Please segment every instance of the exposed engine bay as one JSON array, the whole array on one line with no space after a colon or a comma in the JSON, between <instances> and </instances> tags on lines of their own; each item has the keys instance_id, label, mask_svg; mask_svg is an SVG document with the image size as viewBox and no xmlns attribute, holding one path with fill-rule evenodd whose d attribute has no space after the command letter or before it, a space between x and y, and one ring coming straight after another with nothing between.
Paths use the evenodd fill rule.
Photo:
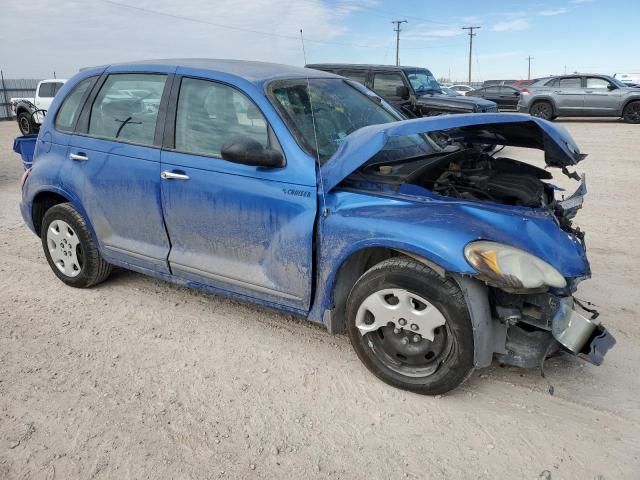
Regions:
<instances>
[{"instance_id":1,"label":"exposed engine bay","mask_svg":"<svg viewBox=\"0 0 640 480\"><path fill-rule=\"evenodd\" d=\"M567 199L556 199L556 191L561 189L548 182L553 177L550 171L514 159L496 156L500 149L495 153L486 153L486 147L478 146L455 147L449 146L439 153L390 162L375 158L350 177L351 181L360 182L364 180L378 184L397 185L413 184L443 196L523 207L548 209L557 217L562 228L580 236L580 232L571 227L571 220L582 205L582 198L586 192L586 188L583 177L577 191Z\"/></svg>"}]
</instances>

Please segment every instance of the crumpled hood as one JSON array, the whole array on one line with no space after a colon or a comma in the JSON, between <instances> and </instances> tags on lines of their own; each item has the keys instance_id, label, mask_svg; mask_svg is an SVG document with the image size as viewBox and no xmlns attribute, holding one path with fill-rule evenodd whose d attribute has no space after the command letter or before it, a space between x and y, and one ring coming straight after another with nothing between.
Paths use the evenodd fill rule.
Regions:
<instances>
[{"instance_id":1,"label":"crumpled hood","mask_svg":"<svg viewBox=\"0 0 640 480\"><path fill-rule=\"evenodd\" d=\"M458 139L471 142L532 148L545 150L545 161L548 166L562 168L576 164L586 156L580 152L575 142L564 128L545 120L523 114L501 114L479 113L475 114L451 115L414 119L364 127L345 137L336 152L323 165L321 169L324 191L329 191L383 149L390 137L411 135L446 130Z\"/></svg>"}]
</instances>

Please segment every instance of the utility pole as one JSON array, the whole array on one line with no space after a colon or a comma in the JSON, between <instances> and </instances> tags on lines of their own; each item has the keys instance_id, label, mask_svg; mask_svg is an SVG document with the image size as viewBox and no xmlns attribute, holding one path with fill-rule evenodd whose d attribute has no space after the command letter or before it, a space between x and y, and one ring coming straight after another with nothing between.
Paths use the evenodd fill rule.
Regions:
<instances>
[{"instance_id":1,"label":"utility pole","mask_svg":"<svg viewBox=\"0 0 640 480\"><path fill-rule=\"evenodd\" d=\"M473 33L474 30L482 28L479 26L471 26L467 27L462 27L463 30L469 30L469 57L468 76L468 80L469 86L471 83L472 58L473 38L475 36L477 35Z\"/></svg>"},{"instance_id":2,"label":"utility pole","mask_svg":"<svg viewBox=\"0 0 640 480\"><path fill-rule=\"evenodd\" d=\"M395 21L390 22L394 24L395 24L397 28L393 28L396 33L396 66L400 66L399 59L399 41L401 29L401 24L404 23L408 23L407 20L399 20Z\"/></svg>"},{"instance_id":3,"label":"utility pole","mask_svg":"<svg viewBox=\"0 0 640 480\"><path fill-rule=\"evenodd\" d=\"M531 60L535 59L534 58L534 57L529 56L527 57L528 63L528 80L532 79L531 78Z\"/></svg>"}]
</instances>

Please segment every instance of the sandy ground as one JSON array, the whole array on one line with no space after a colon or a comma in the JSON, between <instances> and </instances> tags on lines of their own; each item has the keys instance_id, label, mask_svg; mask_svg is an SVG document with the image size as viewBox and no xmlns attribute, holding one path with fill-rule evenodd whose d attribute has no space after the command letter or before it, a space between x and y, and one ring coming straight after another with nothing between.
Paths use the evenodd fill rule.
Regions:
<instances>
[{"instance_id":1,"label":"sandy ground","mask_svg":"<svg viewBox=\"0 0 640 480\"><path fill-rule=\"evenodd\" d=\"M301 319L175 286L124 271L97 288L79 291L62 285L48 268L38 239L23 225L18 209L21 163L10 147L17 130L15 123L0 123L0 479L145 478L317 478L640 479L640 361L638 313L640 309L640 225L638 218L640 174L640 128L615 121L563 121L589 157L580 168L588 174L590 195L577 221L587 233L594 278L580 286L580 296L597 304L618 342L602 367L595 367L568 356L547 362L547 380L536 371L494 367L478 372L459 390L439 398L424 397L390 388L369 374L358 361L346 337L333 335ZM555 395L548 394L548 381L554 386Z\"/></svg>"}]
</instances>

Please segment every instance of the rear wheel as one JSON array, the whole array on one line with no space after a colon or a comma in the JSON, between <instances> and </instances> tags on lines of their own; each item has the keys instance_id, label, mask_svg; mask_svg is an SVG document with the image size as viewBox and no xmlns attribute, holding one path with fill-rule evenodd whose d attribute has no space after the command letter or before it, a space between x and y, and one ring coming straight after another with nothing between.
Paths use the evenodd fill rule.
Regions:
<instances>
[{"instance_id":1,"label":"rear wheel","mask_svg":"<svg viewBox=\"0 0 640 480\"><path fill-rule=\"evenodd\" d=\"M91 287L105 280L110 274L112 267L103 260L84 220L78 212L68 203L64 203L53 206L45 213L42 224L41 239L45 255L51 268L58 278L68 285L79 288Z\"/></svg>"},{"instance_id":2,"label":"rear wheel","mask_svg":"<svg viewBox=\"0 0 640 480\"><path fill-rule=\"evenodd\" d=\"M546 101L538 101L531 106L530 111L530 115L547 120L552 120L555 118L552 105Z\"/></svg>"},{"instance_id":3,"label":"rear wheel","mask_svg":"<svg viewBox=\"0 0 640 480\"><path fill-rule=\"evenodd\" d=\"M628 104L624 109L623 114L623 118L625 122L629 123L636 124L640 123L640 101L633 101Z\"/></svg>"},{"instance_id":4,"label":"rear wheel","mask_svg":"<svg viewBox=\"0 0 640 480\"><path fill-rule=\"evenodd\" d=\"M38 132L38 126L33 120L32 115L28 112L21 112L17 118L18 125L20 130L23 135L27 135L34 134Z\"/></svg>"},{"instance_id":5,"label":"rear wheel","mask_svg":"<svg viewBox=\"0 0 640 480\"><path fill-rule=\"evenodd\" d=\"M426 266L413 260L399 257L381 262L362 275L353 288L347 302L348 333L356 353L370 371L385 382L393 386L423 394L432 395L442 394L460 385L473 371L474 348L472 327L464 297L454 281L442 277Z\"/></svg>"}]
</instances>

